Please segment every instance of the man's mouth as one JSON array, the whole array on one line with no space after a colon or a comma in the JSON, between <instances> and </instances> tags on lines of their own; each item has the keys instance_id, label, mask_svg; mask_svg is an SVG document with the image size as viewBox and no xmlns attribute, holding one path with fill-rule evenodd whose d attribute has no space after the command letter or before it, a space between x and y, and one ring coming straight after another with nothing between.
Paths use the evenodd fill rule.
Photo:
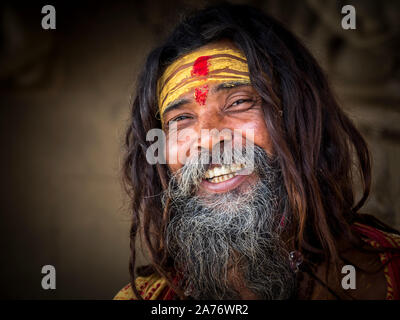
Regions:
<instances>
[{"instance_id":1,"label":"man's mouth","mask_svg":"<svg viewBox=\"0 0 400 320\"><path fill-rule=\"evenodd\" d=\"M212 168L207 170L204 176L207 181L213 183L220 183L228 180L231 179L237 175L242 171L245 166L244 164L238 164L234 163L234 164L218 166Z\"/></svg>"}]
</instances>

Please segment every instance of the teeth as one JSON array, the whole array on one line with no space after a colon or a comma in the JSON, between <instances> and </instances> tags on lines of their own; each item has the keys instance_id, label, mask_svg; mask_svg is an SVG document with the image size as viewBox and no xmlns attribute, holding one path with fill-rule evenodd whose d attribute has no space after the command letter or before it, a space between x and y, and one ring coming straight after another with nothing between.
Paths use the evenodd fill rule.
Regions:
<instances>
[{"instance_id":1,"label":"teeth","mask_svg":"<svg viewBox=\"0 0 400 320\"><path fill-rule=\"evenodd\" d=\"M215 183L219 183L230 179L234 177L237 174L226 174L228 175L224 175L216 177L215 177L209 180L210 182Z\"/></svg>"},{"instance_id":2,"label":"teeth","mask_svg":"<svg viewBox=\"0 0 400 320\"><path fill-rule=\"evenodd\" d=\"M210 180L212 182L216 183L224 181L231 178L235 175L237 171L241 170L244 166L244 164L233 164L229 165L223 165L220 167L216 167L212 169L207 170L205 174L205 178ZM222 179L224 180L220 181L218 181ZM230 178L225 178L228 177Z\"/></svg>"}]
</instances>

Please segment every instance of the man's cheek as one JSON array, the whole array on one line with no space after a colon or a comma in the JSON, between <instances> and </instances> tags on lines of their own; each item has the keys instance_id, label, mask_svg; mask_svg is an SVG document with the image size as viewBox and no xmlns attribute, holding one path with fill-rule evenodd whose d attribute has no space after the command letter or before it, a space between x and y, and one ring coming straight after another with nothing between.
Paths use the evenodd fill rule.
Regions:
<instances>
[{"instance_id":1,"label":"man's cheek","mask_svg":"<svg viewBox=\"0 0 400 320\"><path fill-rule=\"evenodd\" d=\"M174 172L179 169L180 166L178 164L178 151L179 149L177 144L176 143L172 143L168 140L167 139L166 155L167 163L170 168L172 172Z\"/></svg>"},{"instance_id":2,"label":"man's cheek","mask_svg":"<svg viewBox=\"0 0 400 320\"><path fill-rule=\"evenodd\" d=\"M167 157L168 165L173 166L180 167L184 165L195 147L196 149L195 142L197 138L197 134L194 130L190 129L184 129L186 130L181 130L178 134L172 135L167 138Z\"/></svg>"},{"instance_id":3,"label":"man's cheek","mask_svg":"<svg viewBox=\"0 0 400 320\"><path fill-rule=\"evenodd\" d=\"M197 133L194 129L188 128L180 131L177 138L178 152L178 161L182 166L186 163L188 158L195 155L194 152L197 148L197 144L196 142L198 139L198 135Z\"/></svg>"},{"instance_id":4,"label":"man's cheek","mask_svg":"<svg viewBox=\"0 0 400 320\"><path fill-rule=\"evenodd\" d=\"M253 145L257 145L264 149L268 155L273 154L271 140L269 135L268 130L264 121L260 121L257 118L257 121L253 121L242 124L239 128L243 133L243 137L248 141L252 141Z\"/></svg>"}]
</instances>

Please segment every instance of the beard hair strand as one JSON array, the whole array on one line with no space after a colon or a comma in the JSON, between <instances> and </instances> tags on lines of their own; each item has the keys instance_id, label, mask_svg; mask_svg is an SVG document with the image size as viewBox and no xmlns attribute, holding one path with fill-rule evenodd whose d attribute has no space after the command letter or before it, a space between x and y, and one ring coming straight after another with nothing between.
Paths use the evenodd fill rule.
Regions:
<instances>
[{"instance_id":1,"label":"beard hair strand","mask_svg":"<svg viewBox=\"0 0 400 320\"><path fill-rule=\"evenodd\" d=\"M289 265L288 253L281 239L281 230L278 225L281 214L281 199L285 197L281 174L277 161L268 156L262 148L254 147L254 166L258 179L257 183L249 185L246 191L235 189L227 193L198 196L196 192L205 172L207 166L199 162L188 163L176 174L172 177L164 198L169 197L171 201L171 220L167 226L165 236L167 249L175 264L175 268L183 275L180 285L186 289L185 294L197 299L240 299L240 294L237 283L233 278L239 278L244 286L261 299L289 299L294 291L294 274ZM248 161L245 154L235 154L235 161L242 164Z\"/></svg>"}]
</instances>

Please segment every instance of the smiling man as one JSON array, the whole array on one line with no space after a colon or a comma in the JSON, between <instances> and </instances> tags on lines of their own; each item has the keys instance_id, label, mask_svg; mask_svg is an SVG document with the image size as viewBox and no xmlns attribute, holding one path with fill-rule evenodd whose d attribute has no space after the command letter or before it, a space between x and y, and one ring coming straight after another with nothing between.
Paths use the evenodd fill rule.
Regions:
<instances>
[{"instance_id":1,"label":"smiling man","mask_svg":"<svg viewBox=\"0 0 400 320\"><path fill-rule=\"evenodd\" d=\"M124 169L127 190L132 197L131 257L130 264L131 282L116 295L117 299L398 299L400 278L400 238L397 232L371 216L358 213L368 196L371 176L369 153L365 142L354 126L338 106L317 63L296 38L271 18L250 7L231 5L222 5L197 12L179 24L164 44L151 52L139 80L126 139L127 152ZM147 132L158 128L166 136L163 160L153 165L146 155L151 142L146 139ZM150 264L135 271L135 244L137 233L148 251ZM362 197L356 202L353 176L358 173L363 186ZM343 281L342 267L346 264L353 272ZM353 155L358 161L358 171L353 166Z\"/></svg>"}]
</instances>

